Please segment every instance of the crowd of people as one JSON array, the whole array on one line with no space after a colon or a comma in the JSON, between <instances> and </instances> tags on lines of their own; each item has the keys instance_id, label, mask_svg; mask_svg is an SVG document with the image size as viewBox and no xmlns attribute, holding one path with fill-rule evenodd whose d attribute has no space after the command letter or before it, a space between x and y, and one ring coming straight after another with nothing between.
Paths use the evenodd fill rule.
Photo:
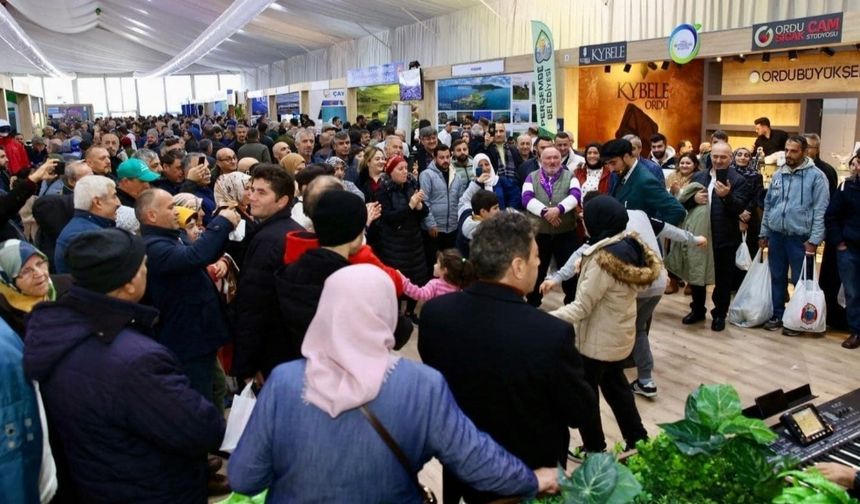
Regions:
<instances>
[{"instance_id":1,"label":"crowd of people","mask_svg":"<svg viewBox=\"0 0 860 504\"><path fill-rule=\"evenodd\" d=\"M5 457L0 458L0 487L15 502L200 502L230 489L251 495L267 490L271 501L420 502L422 490L416 474L432 456L443 464L444 501L488 502L506 496L530 497L559 491L555 468L570 457L570 429L577 429L586 453L607 449L598 403L601 392L611 408L628 449L647 436L634 396L658 396L648 332L659 300L686 287L691 310L677 322L691 327L706 320L708 287L713 286L710 330L724 331L732 294L745 278L734 257L740 243L769 251L773 316L763 327L792 337L803 334L782 325L789 281L796 285L805 260L812 270L822 245L821 284L827 298L827 324L850 332L842 347L860 347L860 156L852 156L845 181L819 157L817 135L786 135L759 118L755 146L733 148L720 130L695 154L691 141L681 140L675 150L661 133L645 139L632 135L575 149L571 133L508 135L504 124L469 118L435 127L421 120L413 138L375 119L315 126L312 121L167 116L54 122L25 145L0 120L0 365ZM225 405L248 383L260 399L223 475L219 450L225 430ZM397 355L416 330L421 364ZM560 287L564 305L550 313L540 309L544 296ZM773 160L777 167L766 189L762 169ZM628 382L624 368L636 367L637 379Z\"/></svg>"}]
</instances>

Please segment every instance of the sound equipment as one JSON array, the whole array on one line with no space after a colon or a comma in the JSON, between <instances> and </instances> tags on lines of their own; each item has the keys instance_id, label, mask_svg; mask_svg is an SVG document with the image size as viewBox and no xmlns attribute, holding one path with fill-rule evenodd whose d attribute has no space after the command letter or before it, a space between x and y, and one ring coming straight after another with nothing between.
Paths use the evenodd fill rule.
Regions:
<instances>
[{"instance_id":1,"label":"sound equipment","mask_svg":"<svg viewBox=\"0 0 860 504\"><path fill-rule=\"evenodd\" d=\"M835 462L849 466L856 470L860 470L860 388L851 392L819 405L815 408L811 408L807 405L785 414L783 418L793 417L796 421L784 420L771 428L780 436L771 446L777 454L797 457L805 466L818 462ZM823 434L816 422L824 424L823 428L831 428L833 433ZM797 434L797 430L803 430L804 424L812 436ZM818 415L813 414L817 408Z\"/></svg>"}]
</instances>

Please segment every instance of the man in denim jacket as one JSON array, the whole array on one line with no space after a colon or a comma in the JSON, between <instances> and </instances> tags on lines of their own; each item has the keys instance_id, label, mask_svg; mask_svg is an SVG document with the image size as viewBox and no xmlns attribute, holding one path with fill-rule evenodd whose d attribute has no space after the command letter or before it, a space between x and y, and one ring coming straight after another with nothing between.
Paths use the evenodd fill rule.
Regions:
<instances>
[{"instance_id":1,"label":"man in denim jacket","mask_svg":"<svg viewBox=\"0 0 860 504\"><path fill-rule=\"evenodd\" d=\"M804 155L808 143L803 136L790 136L785 146L785 163L773 176L770 187L765 197L764 210L760 234L760 248L768 247L773 307L773 318L764 324L764 328L773 331L782 327L782 318L785 308L786 279L790 265L792 284L797 284L803 261L810 256L814 258L818 245L824 240L825 232L824 218L829 202L829 191L827 179L821 171L816 168L813 160ZM798 331L782 329L785 336L798 336Z\"/></svg>"}]
</instances>

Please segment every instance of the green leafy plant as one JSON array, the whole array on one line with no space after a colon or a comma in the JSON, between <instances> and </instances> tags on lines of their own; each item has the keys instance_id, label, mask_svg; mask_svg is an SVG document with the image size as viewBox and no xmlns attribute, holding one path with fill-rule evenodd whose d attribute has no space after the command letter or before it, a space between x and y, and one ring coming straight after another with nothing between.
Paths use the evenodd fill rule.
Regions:
<instances>
[{"instance_id":1,"label":"green leafy plant","mask_svg":"<svg viewBox=\"0 0 860 504\"><path fill-rule=\"evenodd\" d=\"M685 419L660 426L664 432L655 438L637 444L638 453L628 460L628 465L645 490L637 501L645 503L694 503L698 504L725 503L738 504L768 502L779 494L784 484L777 473L790 462L778 458L768 446L777 436L760 420L743 417L739 395L730 385L702 385L688 397L685 407Z\"/></svg>"},{"instance_id":2,"label":"green leafy plant","mask_svg":"<svg viewBox=\"0 0 860 504\"><path fill-rule=\"evenodd\" d=\"M790 482L789 486L785 487L780 495L773 499L773 504L856 504L860 501L849 496L843 488L828 480L817 470L812 468L802 471L793 470L783 472L780 477L785 478Z\"/></svg>"},{"instance_id":3,"label":"green leafy plant","mask_svg":"<svg viewBox=\"0 0 860 504\"><path fill-rule=\"evenodd\" d=\"M581 466L576 469L568 478L560 467L558 477L561 488L560 495L548 497L537 501L541 504L625 504L631 502L641 492L642 487L628 468L616 460L615 456L605 453L588 454Z\"/></svg>"}]
</instances>

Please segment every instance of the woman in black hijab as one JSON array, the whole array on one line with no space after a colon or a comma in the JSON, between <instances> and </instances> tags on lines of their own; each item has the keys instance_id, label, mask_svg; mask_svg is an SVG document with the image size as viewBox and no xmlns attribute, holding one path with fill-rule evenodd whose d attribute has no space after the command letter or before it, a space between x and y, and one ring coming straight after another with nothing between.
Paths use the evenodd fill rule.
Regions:
<instances>
[{"instance_id":1,"label":"woman in black hijab","mask_svg":"<svg viewBox=\"0 0 860 504\"><path fill-rule=\"evenodd\" d=\"M584 221L590 247L583 254L577 288L577 297L573 302L550 313L571 323L575 331L575 344L583 358L586 379L598 395L602 391L615 416L628 448L633 448L636 442L648 437L638 412L630 386L624 374L624 361L632 352L635 340L636 298L638 290L649 286L660 274L662 263L656 253L646 246L636 234L626 232L628 214L623 205L610 196L599 195L587 201L584 207ZM603 451L606 446L602 426L580 428L586 451Z\"/></svg>"}]
</instances>

